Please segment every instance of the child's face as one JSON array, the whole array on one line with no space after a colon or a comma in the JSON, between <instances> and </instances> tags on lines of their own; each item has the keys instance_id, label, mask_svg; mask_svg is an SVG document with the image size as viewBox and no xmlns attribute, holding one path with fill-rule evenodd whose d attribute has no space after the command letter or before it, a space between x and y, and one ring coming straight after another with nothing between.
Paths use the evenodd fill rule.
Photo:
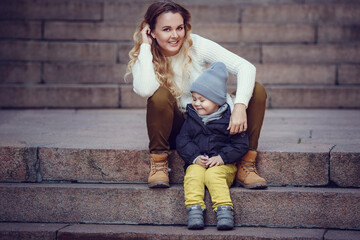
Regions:
<instances>
[{"instance_id":1,"label":"child's face","mask_svg":"<svg viewBox=\"0 0 360 240\"><path fill-rule=\"evenodd\" d=\"M195 92L192 92L192 99L193 97L192 105L199 115L208 115L215 112L219 109L219 105L201 95Z\"/></svg>"}]
</instances>

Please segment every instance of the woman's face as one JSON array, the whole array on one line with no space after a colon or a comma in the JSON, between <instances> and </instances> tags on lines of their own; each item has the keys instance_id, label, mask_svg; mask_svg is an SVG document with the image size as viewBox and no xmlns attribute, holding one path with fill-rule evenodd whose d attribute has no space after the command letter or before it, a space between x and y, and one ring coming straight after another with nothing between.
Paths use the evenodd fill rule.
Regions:
<instances>
[{"instance_id":1,"label":"woman's face","mask_svg":"<svg viewBox=\"0 0 360 240\"><path fill-rule=\"evenodd\" d=\"M157 42L161 49L161 52L166 56L173 56L177 54L180 50L184 41L185 34L185 30L184 21L183 17L178 13L167 12L162 14L157 17L157 21L155 27L151 33L152 37L156 39Z\"/></svg>"}]
</instances>

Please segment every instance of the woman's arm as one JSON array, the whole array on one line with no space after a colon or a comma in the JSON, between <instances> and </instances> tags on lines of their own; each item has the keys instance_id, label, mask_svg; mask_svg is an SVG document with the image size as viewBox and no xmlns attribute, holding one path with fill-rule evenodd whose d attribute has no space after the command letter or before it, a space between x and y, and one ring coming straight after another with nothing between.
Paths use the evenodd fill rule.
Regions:
<instances>
[{"instance_id":1,"label":"woman's arm","mask_svg":"<svg viewBox=\"0 0 360 240\"><path fill-rule=\"evenodd\" d=\"M255 81L256 70L255 66L243 58L229 51L218 44L210 40L201 37L197 35L193 36L196 40L194 44L200 57L206 62L213 63L211 62L219 61L223 62L226 66L228 71L233 74L237 76L237 86L236 97L234 102L235 104L230 120L228 128L231 134L239 133L247 130L247 121L246 110L254 89Z\"/></svg>"},{"instance_id":2,"label":"woman's arm","mask_svg":"<svg viewBox=\"0 0 360 240\"><path fill-rule=\"evenodd\" d=\"M133 82L133 88L134 92L143 97L149 97L153 95L155 91L159 88L160 84L157 81L152 61L153 57L151 51L151 47L148 43L143 43L140 47L140 52L137 60L132 68Z\"/></svg>"},{"instance_id":3,"label":"woman's arm","mask_svg":"<svg viewBox=\"0 0 360 240\"><path fill-rule=\"evenodd\" d=\"M153 62L152 63L153 57L151 51L152 38L150 34L151 30L147 23L141 31L142 41L140 48L139 56L137 60L132 68L133 80L133 88L136 93L143 97L149 97L153 95L155 91L159 88L160 85L156 79Z\"/></svg>"},{"instance_id":4,"label":"woman's arm","mask_svg":"<svg viewBox=\"0 0 360 240\"><path fill-rule=\"evenodd\" d=\"M255 66L245 59L233 53L216 43L212 41L194 34L192 34L194 41L194 47L197 53L202 60L206 62L211 63L218 61L223 62L226 66L227 70L232 74L237 76L237 88L236 97L234 102L235 104L240 103L244 104L247 107L253 92L254 87L255 83L256 70Z\"/></svg>"}]
</instances>

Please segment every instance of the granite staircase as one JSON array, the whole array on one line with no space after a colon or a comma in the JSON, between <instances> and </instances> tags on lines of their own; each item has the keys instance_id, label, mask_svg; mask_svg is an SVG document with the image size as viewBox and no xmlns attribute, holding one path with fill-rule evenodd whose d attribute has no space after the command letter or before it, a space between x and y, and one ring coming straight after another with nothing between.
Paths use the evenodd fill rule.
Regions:
<instances>
[{"instance_id":1,"label":"granite staircase","mask_svg":"<svg viewBox=\"0 0 360 240\"><path fill-rule=\"evenodd\" d=\"M183 172L182 161L175 151L170 158L170 175L171 187L167 189L148 189L146 183L149 166L148 144L145 120L145 100L132 93L131 80L123 80L134 29L150 1L134 0L2 0L0 4L0 230L0 239L283 239L360 239L360 99L360 3L355 0L221 0L185 0L179 1L191 11L193 18L193 32L218 42L225 47L254 63L257 68L257 80L265 85L268 93L268 107L259 146L258 171L268 180L270 187L265 190L249 190L235 186L230 189L234 204L236 228L232 231L217 232L215 217L211 210L211 199L206 191L206 229L202 231L189 231L186 227L186 214L183 204ZM228 88L233 89L236 81L232 75Z\"/></svg>"},{"instance_id":2,"label":"granite staircase","mask_svg":"<svg viewBox=\"0 0 360 240\"><path fill-rule=\"evenodd\" d=\"M149 189L146 183L149 170L149 155L146 150L148 141L145 124L145 110L4 110L0 111L0 195L0 239L204 239L359 239L360 235L360 147L360 121L353 121L360 118L359 110L268 110L266 116L259 147L257 167L261 175L268 180L270 187L265 190L249 190L235 186L230 189L235 211L235 231L217 232L215 216L211 209L211 199L206 191L206 229L202 231L189 231L186 227L186 214L183 193L183 163L175 151L169 160L171 188L166 189Z\"/></svg>"},{"instance_id":3,"label":"granite staircase","mask_svg":"<svg viewBox=\"0 0 360 240\"><path fill-rule=\"evenodd\" d=\"M125 81L124 76L129 52L132 46L132 34L143 15L150 1L136 0L36 0L32 1L14 0L2 0L0 4L0 107L5 108L140 108L145 107L145 100L139 97L132 91L131 78ZM256 65L257 69L257 80L265 85L269 94L268 107L275 108L360 108L359 83L360 67L360 26L360 3L355 0L329 1L319 0L224 0L220 2L212 0L185 0L180 2L192 12L193 32L213 40ZM235 80L229 81L229 88L234 88Z\"/></svg>"}]
</instances>

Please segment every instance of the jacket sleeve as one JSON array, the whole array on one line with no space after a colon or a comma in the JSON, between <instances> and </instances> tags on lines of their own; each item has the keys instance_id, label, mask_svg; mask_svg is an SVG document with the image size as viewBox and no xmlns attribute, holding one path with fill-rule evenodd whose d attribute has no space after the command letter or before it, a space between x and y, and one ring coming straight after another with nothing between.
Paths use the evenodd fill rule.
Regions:
<instances>
[{"instance_id":1,"label":"jacket sleeve","mask_svg":"<svg viewBox=\"0 0 360 240\"><path fill-rule=\"evenodd\" d=\"M193 164L193 160L200 155L201 155L200 150L198 146L193 140L193 132L190 125L191 125L189 119L186 119L184 123L179 134L178 135L176 139L176 149L178 153L184 161L186 163L190 165Z\"/></svg>"},{"instance_id":2,"label":"jacket sleeve","mask_svg":"<svg viewBox=\"0 0 360 240\"><path fill-rule=\"evenodd\" d=\"M234 163L239 160L248 152L249 144L248 136L247 132L242 132L244 133L239 133L234 135L230 135L230 144L224 147L220 150L219 154L222 158L224 162L224 164L230 164Z\"/></svg>"}]
</instances>

